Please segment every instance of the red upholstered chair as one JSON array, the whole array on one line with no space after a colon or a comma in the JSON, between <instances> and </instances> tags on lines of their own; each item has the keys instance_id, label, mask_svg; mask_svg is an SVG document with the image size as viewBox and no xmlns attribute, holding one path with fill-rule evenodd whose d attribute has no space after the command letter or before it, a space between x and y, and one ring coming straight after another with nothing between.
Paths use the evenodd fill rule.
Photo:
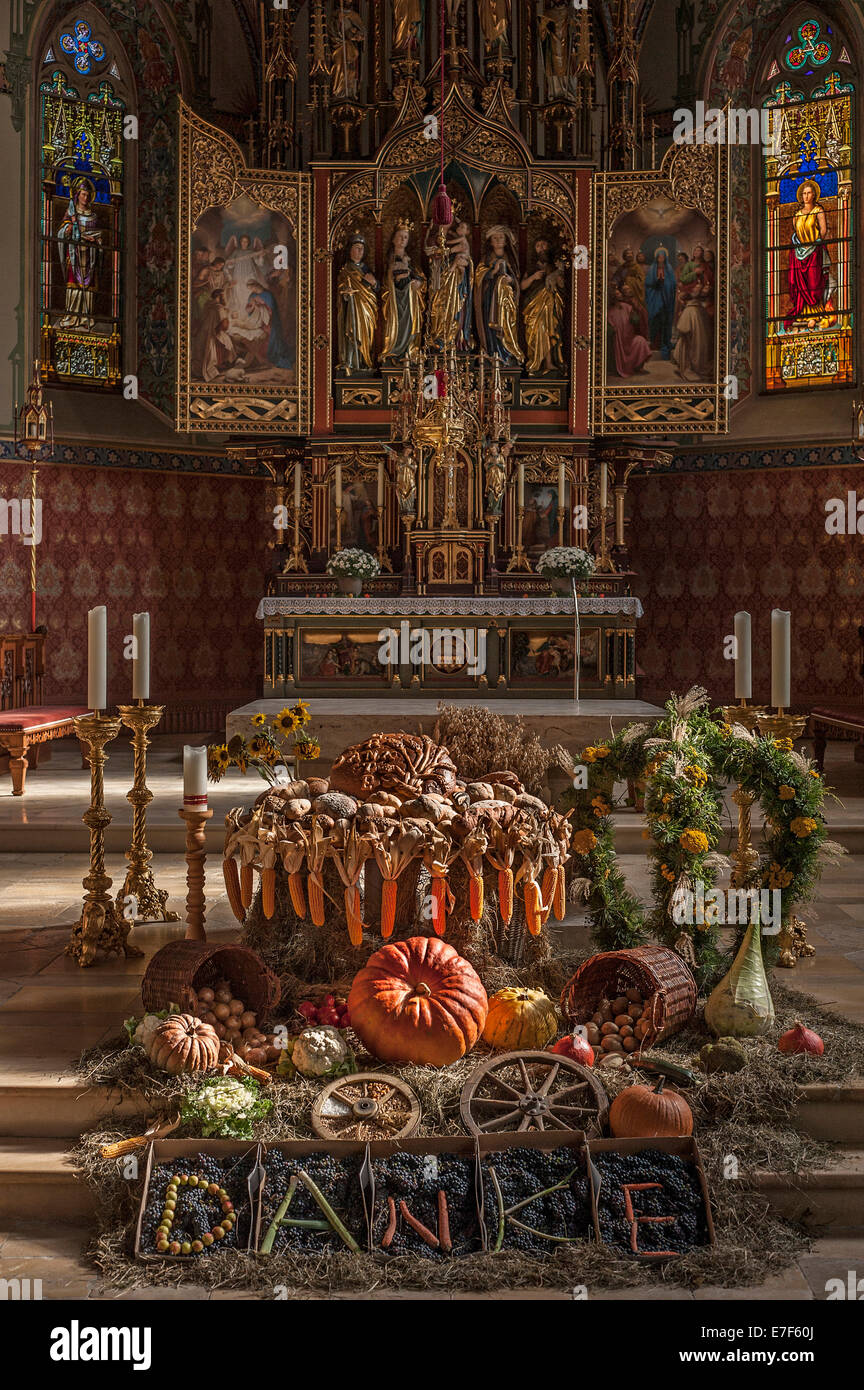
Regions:
<instances>
[{"instance_id":1,"label":"red upholstered chair","mask_svg":"<svg viewBox=\"0 0 864 1390\"><path fill-rule=\"evenodd\" d=\"M32 746L38 746L74 733L74 717L88 712L87 706L33 706L4 710L0 714L0 753L5 752L9 757L9 769L12 779L13 795L23 795L28 764L27 751Z\"/></svg>"},{"instance_id":2,"label":"red upholstered chair","mask_svg":"<svg viewBox=\"0 0 864 1390\"><path fill-rule=\"evenodd\" d=\"M842 699L814 707L810 713L808 731L814 742L814 755L818 768L823 770L827 738L855 738L858 743L855 753L856 761L864 761L864 696L860 695L856 698ZM864 657L864 624L858 627L858 634ZM858 668L858 676L864 681L864 658Z\"/></svg>"}]
</instances>

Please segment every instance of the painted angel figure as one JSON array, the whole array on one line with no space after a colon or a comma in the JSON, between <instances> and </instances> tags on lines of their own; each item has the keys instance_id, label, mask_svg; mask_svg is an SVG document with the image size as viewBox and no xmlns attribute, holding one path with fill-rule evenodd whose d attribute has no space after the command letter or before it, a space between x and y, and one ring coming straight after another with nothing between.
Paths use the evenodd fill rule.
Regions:
<instances>
[{"instance_id":1,"label":"painted angel figure","mask_svg":"<svg viewBox=\"0 0 864 1390\"><path fill-rule=\"evenodd\" d=\"M57 240L66 284L65 313L59 324L61 328L76 328L88 330L94 327L94 305L104 234L93 206L95 187L89 179L83 178L73 183L66 214L57 232Z\"/></svg>"},{"instance_id":2,"label":"painted angel figure","mask_svg":"<svg viewBox=\"0 0 864 1390\"><path fill-rule=\"evenodd\" d=\"M247 297L247 289L250 279L261 280L266 278L264 247L260 237L251 238L246 234L231 236L225 248L226 301L233 316L238 319L243 315Z\"/></svg>"}]
</instances>

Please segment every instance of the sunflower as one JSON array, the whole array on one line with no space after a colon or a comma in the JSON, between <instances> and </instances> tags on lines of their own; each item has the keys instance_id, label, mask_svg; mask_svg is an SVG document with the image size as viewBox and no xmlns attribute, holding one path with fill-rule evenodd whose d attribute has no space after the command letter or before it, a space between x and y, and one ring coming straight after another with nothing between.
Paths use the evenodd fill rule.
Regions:
<instances>
[{"instance_id":1,"label":"sunflower","mask_svg":"<svg viewBox=\"0 0 864 1390\"><path fill-rule=\"evenodd\" d=\"M272 746L270 740L265 736L256 736L251 739L249 745L249 751L252 756L257 757L266 757Z\"/></svg>"},{"instance_id":2,"label":"sunflower","mask_svg":"<svg viewBox=\"0 0 864 1390\"><path fill-rule=\"evenodd\" d=\"M251 717L251 723L256 727L261 728L265 726L268 718L264 712L258 712Z\"/></svg>"},{"instance_id":3,"label":"sunflower","mask_svg":"<svg viewBox=\"0 0 864 1390\"><path fill-rule=\"evenodd\" d=\"M310 715L309 708L302 699L298 699L297 703L291 707L291 712L295 717L299 725L304 725L308 723L310 719Z\"/></svg>"},{"instance_id":4,"label":"sunflower","mask_svg":"<svg viewBox=\"0 0 864 1390\"><path fill-rule=\"evenodd\" d=\"M297 717L290 707L285 707L278 714L274 720L274 727L277 732L286 736L295 733L298 727L298 721Z\"/></svg>"},{"instance_id":5,"label":"sunflower","mask_svg":"<svg viewBox=\"0 0 864 1390\"><path fill-rule=\"evenodd\" d=\"M227 745L224 745L214 746L210 751L212 755L212 760L215 766L223 773L231 764L231 759Z\"/></svg>"},{"instance_id":6,"label":"sunflower","mask_svg":"<svg viewBox=\"0 0 864 1390\"><path fill-rule=\"evenodd\" d=\"M316 760L320 755L320 747L318 743L314 741L301 740L294 743L292 751L295 757L307 760Z\"/></svg>"}]
</instances>

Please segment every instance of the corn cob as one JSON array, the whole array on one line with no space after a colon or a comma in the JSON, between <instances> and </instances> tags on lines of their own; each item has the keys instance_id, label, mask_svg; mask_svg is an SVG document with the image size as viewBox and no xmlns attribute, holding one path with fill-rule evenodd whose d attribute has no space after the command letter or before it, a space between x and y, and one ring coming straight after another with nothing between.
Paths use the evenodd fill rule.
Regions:
<instances>
[{"instance_id":1,"label":"corn cob","mask_svg":"<svg viewBox=\"0 0 864 1390\"><path fill-rule=\"evenodd\" d=\"M470 872L470 914L473 921L479 922L483 916L484 904L484 885L482 873L477 874Z\"/></svg>"},{"instance_id":2,"label":"corn cob","mask_svg":"<svg viewBox=\"0 0 864 1390\"><path fill-rule=\"evenodd\" d=\"M240 877L241 899L244 908L248 908L252 901L254 889L253 870L251 863L244 863L241 867Z\"/></svg>"},{"instance_id":3,"label":"corn cob","mask_svg":"<svg viewBox=\"0 0 864 1390\"><path fill-rule=\"evenodd\" d=\"M262 908L265 918L272 919L275 909L275 867L261 869L261 882Z\"/></svg>"},{"instance_id":4,"label":"corn cob","mask_svg":"<svg viewBox=\"0 0 864 1390\"><path fill-rule=\"evenodd\" d=\"M541 891L541 919L544 926L548 919L552 904L557 875L555 866L545 868Z\"/></svg>"},{"instance_id":5,"label":"corn cob","mask_svg":"<svg viewBox=\"0 0 864 1390\"><path fill-rule=\"evenodd\" d=\"M566 913L566 893L565 870L563 864L559 864L557 868L553 902L553 909L556 920L563 921Z\"/></svg>"},{"instance_id":6,"label":"corn cob","mask_svg":"<svg viewBox=\"0 0 864 1390\"><path fill-rule=\"evenodd\" d=\"M241 896L240 879L237 861L232 855L223 859L223 871L226 888L230 905L233 912L238 921L243 922L245 918L245 911Z\"/></svg>"},{"instance_id":7,"label":"corn cob","mask_svg":"<svg viewBox=\"0 0 864 1390\"><path fill-rule=\"evenodd\" d=\"M431 880L432 912L432 920L433 928L437 936L443 937L446 930L446 906L447 884L443 876L434 875Z\"/></svg>"},{"instance_id":8,"label":"corn cob","mask_svg":"<svg viewBox=\"0 0 864 1390\"><path fill-rule=\"evenodd\" d=\"M542 927L542 901L540 889L534 879L527 879L525 883L524 896L526 922L529 933L533 936L538 936Z\"/></svg>"},{"instance_id":9,"label":"corn cob","mask_svg":"<svg viewBox=\"0 0 864 1390\"><path fill-rule=\"evenodd\" d=\"M320 874L310 872L307 879L307 887L310 913L313 925L320 927L324 925L325 917L323 883Z\"/></svg>"},{"instance_id":10,"label":"corn cob","mask_svg":"<svg viewBox=\"0 0 864 1390\"><path fill-rule=\"evenodd\" d=\"M509 867L498 872L498 883L499 909L502 920L505 925L509 924L512 917L513 905L513 871Z\"/></svg>"},{"instance_id":11,"label":"corn cob","mask_svg":"<svg viewBox=\"0 0 864 1390\"><path fill-rule=\"evenodd\" d=\"M289 873L289 887L292 906L297 917L303 920L306 916L306 904L303 887L303 880L300 872Z\"/></svg>"},{"instance_id":12,"label":"corn cob","mask_svg":"<svg viewBox=\"0 0 864 1390\"><path fill-rule=\"evenodd\" d=\"M396 879L383 880L381 903L381 934L383 939L387 939L391 936L394 929L398 884Z\"/></svg>"},{"instance_id":13,"label":"corn cob","mask_svg":"<svg viewBox=\"0 0 864 1390\"><path fill-rule=\"evenodd\" d=\"M355 886L345 888L344 897L349 938L353 947L360 947L362 943L362 919L360 913L360 900L359 889Z\"/></svg>"}]
</instances>

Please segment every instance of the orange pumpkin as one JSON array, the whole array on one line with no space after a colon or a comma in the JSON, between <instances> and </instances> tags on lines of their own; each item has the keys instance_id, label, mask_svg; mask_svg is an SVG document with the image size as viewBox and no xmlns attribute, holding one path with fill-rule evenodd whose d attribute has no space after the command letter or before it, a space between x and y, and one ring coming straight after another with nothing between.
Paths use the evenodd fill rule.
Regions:
<instances>
[{"instance_id":1,"label":"orange pumpkin","mask_svg":"<svg viewBox=\"0 0 864 1390\"><path fill-rule=\"evenodd\" d=\"M523 987L510 987L498 991L489 1000L489 1009L483 1033L483 1040L494 1048L505 1051L524 1050L542 1050L558 1032L558 1020L554 1004L542 991Z\"/></svg>"},{"instance_id":2,"label":"orange pumpkin","mask_svg":"<svg viewBox=\"0 0 864 1390\"><path fill-rule=\"evenodd\" d=\"M693 1115L687 1100L676 1091L664 1091L665 1078L661 1078L656 1088L638 1084L629 1086L617 1095L610 1106L609 1115L610 1133L617 1138L653 1138L667 1136L690 1136L693 1132Z\"/></svg>"},{"instance_id":3,"label":"orange pumpkin","mask_svg":"<svg viewBox=\"0 0 864 1390\"><path fill-rule=\"evenodd\" d=\"M374 953L353 981L347 1004L352 1028L371 1053L383 1061L444 1066L456 1061L475 1045L486 1021L488 1003L486 991L472 966L447 942L433 935L393 942Z\"/></svg>"},{"instance_id":4,"label":"orange pumpkin","mask_svg":"<svg viewBox=\"0 0 864 1390\"><path fill-rule=\"evenodd\" d=\"M204 1071L216 1065L219 1059L220 1039L212 1026L189 1014L170 1014L153 1032L148 1050L149 1058L158 1069L174 1074Z\"/></svg>"}]
</instances>

